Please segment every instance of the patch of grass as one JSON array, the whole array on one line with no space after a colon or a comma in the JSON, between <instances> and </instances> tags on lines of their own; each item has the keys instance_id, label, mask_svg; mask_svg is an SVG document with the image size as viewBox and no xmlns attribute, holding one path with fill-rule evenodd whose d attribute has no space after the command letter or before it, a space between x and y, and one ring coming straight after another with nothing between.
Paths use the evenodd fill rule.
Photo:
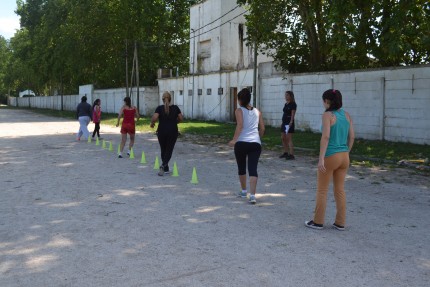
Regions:
<instances>
[{"instance_id":1,"label":"patch of grass","mask_svg":"<svg viewBox=\"0 0 430 287\"><path fill-rule=\"evenodd\" d=\"M372 140L356 139L351 155L354 158L353 163L367 166L371 166L389 161L396 162L403 159L408 160L414 160L430 158L430 146L406 143ZM186 120L178 126L182 135L190 135L202 138L202 143L221 142L227 143L233 136L235 130L236 124L211 121L193 120ZM296 131L293 137L294 146L302 153L318 154L321 134L309 132ZM262 140L265 149L281 151L281 144L280 131L278 127L266 127L266 133ZM34 112L50 116L66 118L75 120L75 113L70 111L59 111L44 109L26 109ZM150 121L150 117L143 117L137 122L136 129L142 132L152 132L156 130L149 127ZM111 114L103 113L102 118L102 124L115 126L117 119L117 114ZM10 108L15 109L12 107L0 106L0 109Z\"/></svg>"}]
</instances>

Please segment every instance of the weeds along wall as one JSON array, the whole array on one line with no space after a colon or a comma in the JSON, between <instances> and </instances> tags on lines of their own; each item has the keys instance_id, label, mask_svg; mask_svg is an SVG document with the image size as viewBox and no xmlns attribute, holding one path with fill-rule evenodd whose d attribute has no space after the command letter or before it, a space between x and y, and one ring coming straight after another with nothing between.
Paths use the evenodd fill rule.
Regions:
<instances>
[{"instance_id":1,"label":"weeds along wall","mask_svg":"<svg viewBox=\"0 0 430 287\"><path fill-rule=\"evenodd\" d=\"M80 91L78 95L49 96L18 98L12 97L8 98L9 105L13 106L31 108L39 108L46 109L61 110L61 102L63 102L63 110L70 111L75 111L77 106L80 102L83 95L87 96L87 102L92 104L95 99L100 99L102 111L109 113L118 113L123 104L123 100L126 94L126 88L99 90L94 90L91 85L80 86ZM140 87L139 92L139 112L143 115L151 115L154 111L158 104L158 87ZM135 87L131 92L132 104L137 106L137 91Z\"/></svg>"}]
</instances>

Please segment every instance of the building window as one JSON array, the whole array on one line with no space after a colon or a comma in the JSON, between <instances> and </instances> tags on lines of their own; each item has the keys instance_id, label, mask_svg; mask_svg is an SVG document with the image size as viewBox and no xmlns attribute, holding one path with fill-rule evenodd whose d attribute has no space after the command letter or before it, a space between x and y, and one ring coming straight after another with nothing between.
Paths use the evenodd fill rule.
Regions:
<instances>
[{"instance_id":1,"label":"building window","mask_svg":"<svg viewBox=\"0 0 430 287\"><path fill-rule=\"evenodd\" d=\"M218 88L218 95L223 95L223 88Z\"/></svg>"},{"instance_id":2,"label":"building window","mask_svg":"<svg viewBox=\"0 0 430 287\"><path fill-rule=\"evenodd\" d=\"M194 90L190 89L188 91L188 96L193 96L193 91Z\"/></svg>"},{"instance_id":3,"label":"building window","mask_svg":"<svg viewBox=\"0 0 430 287\"><path fill-rule=\"evenodd\" d=\"M210 95L212 94L212 93L211 89L207 89L207 93L205 94Z\"/></svg>"},{"instance_id":4,"label":"building window","mask_svg":"<svg viewBox=\"0 0 430 287\"><path fill-rule=\"evenodd\" d=\"M198 89L198 95L202 95L202 89Z\"/></svg>"},{"instance_id":5,"label":"building window","mask_svg":"<svg viewBox=\"0 0 430 287\"><path fill-rule=\"evenodd\" d=\"M183 90L180 90L179 92L179 96L180 94L182 97L183 93Z\"/></svg>"}]
</instances>

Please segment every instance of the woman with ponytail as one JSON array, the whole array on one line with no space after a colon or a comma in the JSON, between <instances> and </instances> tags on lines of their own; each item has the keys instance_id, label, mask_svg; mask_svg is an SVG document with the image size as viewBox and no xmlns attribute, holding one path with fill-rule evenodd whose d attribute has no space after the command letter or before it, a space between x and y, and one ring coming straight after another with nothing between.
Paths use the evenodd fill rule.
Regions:
<instances>
[{"instance_id":1,"label":"woman with ponytail","mask_svg":"<svg viewBox=\"0 0 430 287\"><path fill-rule=\"evenodd\" d=\"M351 151L354 141L354 130L352 120L349 114L342 109L342 96L339 90L326 90L322 96L323 103L325 111L322 117L322 135L320 143L320 150L317 175L317 182L316 205L313 220L304 222L307 227L315 229L322 229L324 222L328 189L332 177L333 179L333 187L337 210L335 220L333 224L334 228L341 231L345 230L346 204L346 198L344 188L345 179L349 165L349 152Z\"/></svg>"},{"instance_id":2,"label":"woman with ponytail","mask_svg":"<svg viewBox=\"0 0 430 287\"><path fill-rule=\"evenodd\" d=\"M183 120L183 116L179 107L175 105L171 105L172 98L170 92L164 92L162 97L163 105L158 106L155 111L151 119L151 128L154 128L156 122L158 121L159 123L157 131L157 135L161 151L161 157L162 163L159 170L158 175L162 176L166 173L170 173L169 166L169 162L172 156L173 151L178 135L178 126L177 124Z\"/></svg>"}]
</instances>

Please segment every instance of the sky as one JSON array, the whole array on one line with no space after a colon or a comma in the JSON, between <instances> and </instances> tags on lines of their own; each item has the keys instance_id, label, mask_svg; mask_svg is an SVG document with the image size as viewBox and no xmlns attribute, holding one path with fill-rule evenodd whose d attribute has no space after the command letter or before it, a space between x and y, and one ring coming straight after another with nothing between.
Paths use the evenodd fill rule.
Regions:
<instances>
[{"instance_id":1,"label":"sky","mask_svg":"<svg viewBox=\"0 0 430 287\"><path fill-rule=\"evenodd\" d=\"M16 6L16 0L0 0L0 33L4 38L9 39L14 35L16 30L20 28L19 16L15 14Z\"/></svg>"}]
</instances>

